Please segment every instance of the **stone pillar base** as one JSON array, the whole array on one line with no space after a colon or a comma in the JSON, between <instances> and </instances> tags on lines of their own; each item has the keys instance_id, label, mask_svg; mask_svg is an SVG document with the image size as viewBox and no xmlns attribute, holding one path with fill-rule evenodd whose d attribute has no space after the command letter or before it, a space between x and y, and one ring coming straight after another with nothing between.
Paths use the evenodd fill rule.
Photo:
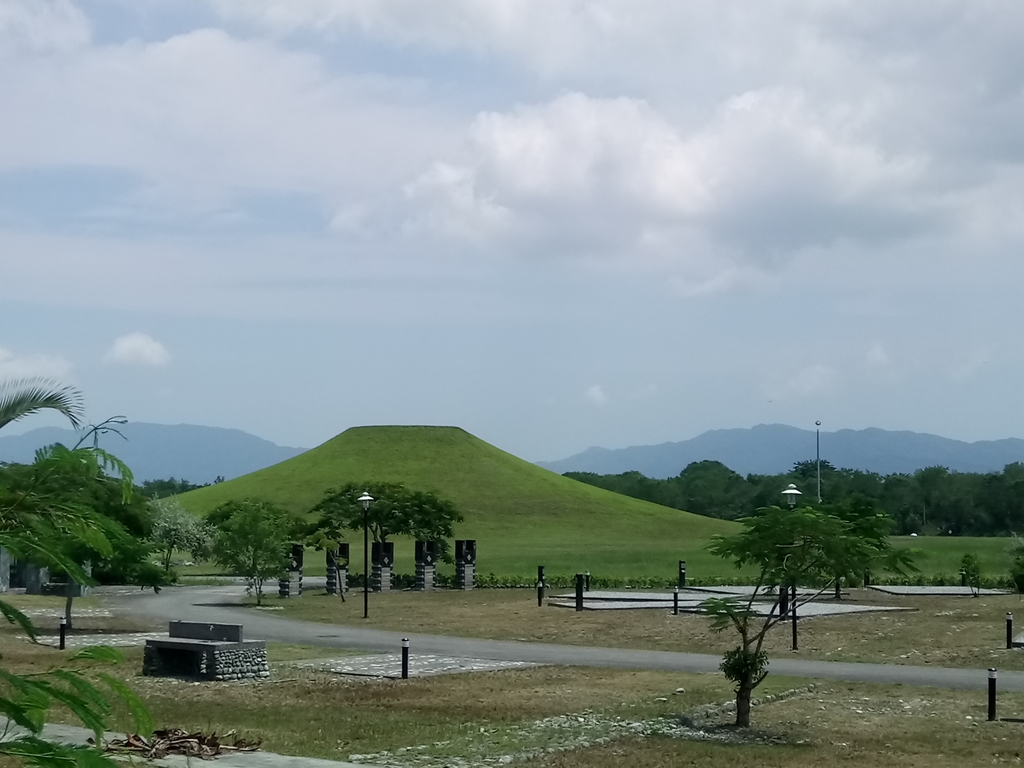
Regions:
<instances>
[{"instance_id":1,"label":"stone pillar base","mask_svg":"<svg viewBox=\"0 0 1024 768\"><path fill-rule=\"evenodd\" d=\"M378 592L390 592L392 587L392 571L390 567L377 565L373 565L370 585L371 591Z\"/></svg>"},{"instance_id":2,"label":"stone pillar base","mask_svg":"<svg viewBox=\"0 0 1024 768\"><path fill-rule=\"evenodd\" d=\"M416 563L415 586L415 590L420 591L433 591L435 587L435 577L436 567L433 565L429 565L422 563Z\"/></svg>"}]
</instances>

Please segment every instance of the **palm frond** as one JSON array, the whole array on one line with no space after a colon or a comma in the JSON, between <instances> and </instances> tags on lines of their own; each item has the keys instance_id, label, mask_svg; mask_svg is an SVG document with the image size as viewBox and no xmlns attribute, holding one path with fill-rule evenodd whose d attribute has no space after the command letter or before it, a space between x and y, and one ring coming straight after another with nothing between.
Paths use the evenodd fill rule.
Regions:
<instances>
[{"instance_id":1,"label":"palm frond","mask_svg":"<svg viewBox=\"0 0 1024 768\"><path fill-rule=\"evenodd\" d=\"M79 429L83 421L84 407L82 394L76 388L69 386L62 386L54 380L36 377L11 380L0 384L0 428L20 419L43 410L55 410L67 417L75 429Z\"/></svg>"}]
</instances>

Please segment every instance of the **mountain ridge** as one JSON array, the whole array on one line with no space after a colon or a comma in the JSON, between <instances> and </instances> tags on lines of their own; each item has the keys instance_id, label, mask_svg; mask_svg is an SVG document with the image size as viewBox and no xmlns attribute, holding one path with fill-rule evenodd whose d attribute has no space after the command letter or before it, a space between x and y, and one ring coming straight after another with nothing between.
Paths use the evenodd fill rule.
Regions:
<instances>
[{"instance_id":1,"label":"mountain ridge","mask_svg":"<svg viewBox=\"0 0 1024 768\"><path fill-rule=\"evenodd\" d=\"M536 463L554 472L582 471L600 474L616 474L635 470L651 477L663 478L675 476L691 462L716 459L740 474L777 474L789 470L795 462L815 458L815 431L780 424L760 424L753 427L710 430L688 440L614 449L593 447L561 460ZM941 465L958 472L990 472L1002 470L1006 464L1024 460L1024 439L1014 438L969 442L906 430L894 431L871 427L860 430L845 429L821 433L821 457L838 467L877 472L881 474L910 473L928 466Z\"/></svg>"},{"instance_id":2,"label":"mountain ridge","mask_svg":"<svg viewBox=\"0 0 1024 768\"><path fill-rule=\"evenodd\" d=\"M219 477L230 479L256 471L296 456L306 449L279 445L242 430L189 424L157 424L145 422L130 422L117 428L126 440L115 434L100 435L99 444L119 457L132 469L136 482L174 477L199 484L212 482ZM81 433L58 427L40 427L21 434L0 436L0 462L28 463L32 461L35 451L42 447L58 442L67 445L75 445Z\"/></svg>"}]
</instances>

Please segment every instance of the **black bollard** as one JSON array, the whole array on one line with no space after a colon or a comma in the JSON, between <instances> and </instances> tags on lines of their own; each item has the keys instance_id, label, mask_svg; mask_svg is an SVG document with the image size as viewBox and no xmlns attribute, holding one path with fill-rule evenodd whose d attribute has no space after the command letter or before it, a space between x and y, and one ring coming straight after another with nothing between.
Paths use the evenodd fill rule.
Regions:
<instances>
[{"instance_id":1,"label":"black bollard","mask_svg":"<svg viewBox=\"0 0 1024 768\"><path fill-rule=\"evenodd\" d=\"M1006 612L1006 649L1013 649L1013 616L1012 612Z\"/></svg>"},{"instance_id":2,"label":"black bollard","mask_svg":"<svg viewBox=\"0 0 1024 768\"><path fill-rule=\"evenodd\" d=\"M996 696L997 670L994 668L989 668L988 673L988 721L996 721Z\"/></svg>"},{"instance_id":3,"label":"black bollard","mask_svg":"<svg viewBox=\"0 0 1024 768\"><path fill-rule=\"evenodd\" d=\"M537 581L537 601L538 607L543 607L544 591L544 585L542 581Z\"/></svg>"},{"instance_id":4,"label":"black bollard","mask_svg":"<svg viewBox=\"0 0 1024 768\"><path fill-rule=\"evenodd\" d=\"M673 615L678 615L678 610L679 590L677 586L673 592Z\"/></svg>"},{"instance_id":5,"label":"black bollard","mask_svg":"<svg viewBox=\"0 0 1024 768\"><path fill-rule=\"evenodd\" d=\"M409 679L409 638L403 638L401 642L402 644L402 668L401 675L402 679Z\"/></svg>"},{"instance_id":6,"label":"black bollard","mask_svg":"<svg viewBox=\"0 0 1024 768\"><path fill-rule=\"evenodd\" d=\"M583 597L584 577L582 573L576 573L576 582L575 607L576 611L583 611Z\"/></svg>"},{"instance_id":7,"label":"black bollard","mask_svg":"<svg viewBox=\"0 0 1024 768\"><path fill-rule=\"evenodd\" d=\"M591 588L591 574L589 570L585 572L585 591L589 592Z\"/></svg>"},{"instance_id":8,"label":"black bollard","mask_svg":"<svg viewBox=\"0 0 1024 768\"><path fill-rule=\"evenodd\" d=\"M784 618L788 615L789 609L789 595L788 586L783 585L779 585L778 589L779 599L779 613L780 619Z\"/></svg>"},{"instance_id":9,"label":"black bollard","mask_svg":"<svg viewBox=\"0 0 1024 768\"><path fill-rule=\"evenodd\" d=\"M864 587L871 587L871 575L870 571L865 571L864 576Z\"/></svg>"},{"instance_id":10,"label":"black bollard","mask_svg":"<svg viewBox=\"0 0 1024 768\"><path fill-rule=\"evenodd\" d=\"M537 571L538 575L537 576L537 581L543 584L545 581L545 566L539 564Z\"/></svg>"},{"instance_id":11,"label":"black bollard","mask_svg":"<svg viewBox=\"0 0 1024 768\"><path fill-rule=\"evenodd\" d=\"M792 623L792 650L794 651L798 650L798 637L797 614L797 589L795 585L792 588L792 595L790 608Z\"/></svg>"},{"instance_id":12,"label":"black bollard","mask_svg":"<svg viewBox=\"0 0 1024 768\"><path fill-rule=\"evenodd\" d=\"M967 575L965 571L961 569L960 573L961 581L961 587L966 587L967 585Z\"/></svg>"},{"instance_id":13,"label":"black bollard","mask_svg":"<svg viewBox=\"0 0 1024 768\"><path fill-rule=\"evenodd\" d=\"M678 584L679 588L686 588L686 578L687 574L686 561L681 559L678 564L679 568L678 575Z\"/></svg>"},{"instance_id":14,"label":"black bollard","mask_svg":"<svg viewBox=\"0 0 1024 768\"><path fill-rule=\"evenodd\" d=\"M62 617L59 623L59 650L65 650L66 644L66 638L67 622L66 618Z\"/></svg>"}]
</instances>

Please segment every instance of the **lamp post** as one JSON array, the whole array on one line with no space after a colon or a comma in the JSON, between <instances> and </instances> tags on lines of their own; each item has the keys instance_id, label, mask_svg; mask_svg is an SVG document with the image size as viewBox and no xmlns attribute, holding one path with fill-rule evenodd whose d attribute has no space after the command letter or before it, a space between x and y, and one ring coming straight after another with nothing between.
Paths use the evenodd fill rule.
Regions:
<instances>
[{"instance_id":1,"label":"lamp post","mask_svg":"<svg viewBox=\"0 0 1024 768\"><path fill-rule=\"evenodd\" d=\"M796 488L795 484L790 483L782 493L787 502L789 507L791 508L795 507L798 499L803 493Z\"/></svg>"},{"instance_id":2,"label":"lamp post","mask_svg":"<svg viewBox=\"0 0 1024 768\"><path fill-rule=\"evenodd\" d=\"M795 583L791 587L792 591L791 600L787 600L787 606L789 609L792 626L792 650L798 650L797 627L797 591ZM791 482L782 493L786 500L790 509L794 508L798 499L802 494ZM790 589L790 585L782 585L779 592L784 592ZM780 614L782 609L780 605Z\"/></svg>"},{"instance_id":3,"label":"lamp post","mask_svg":"<svg viewBox=\"0 0 1024 768\"><path fill-rule=\"evenodd\" d=\"M364 513L363 517L364 539L364 586L363 590L364 602L364 612L363 619L368 618L368 552L369 548L368 543L368 509L373 499L365 489L363 495L358 500L362 505Z\"/></svg>"},{"instance_id":4,"label":"lamp post","mask_svg":"<svg viewBox=\"0 0 1024 768\"><path fill-rule=\"evenodd\" d=\"M822 502L821 491L820 455L820 431L821 421L817 420L815 423L816 427L816 462L817 484L817 497L819 506Z\"/></svg>"}]
</instances>

